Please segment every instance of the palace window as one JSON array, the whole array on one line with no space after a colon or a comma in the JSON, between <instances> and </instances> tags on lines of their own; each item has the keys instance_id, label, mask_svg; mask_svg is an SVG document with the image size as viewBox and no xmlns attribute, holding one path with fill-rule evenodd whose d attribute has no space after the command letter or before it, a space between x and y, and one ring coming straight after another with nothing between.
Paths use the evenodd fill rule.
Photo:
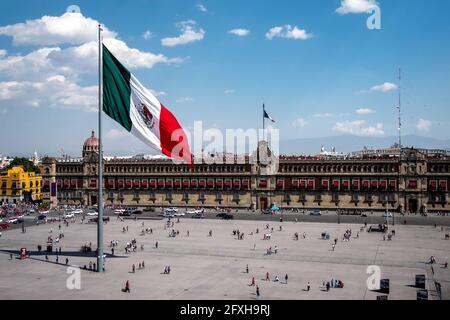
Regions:
<instances>
[{"instance_id":1,"label":"palace window","mask_svg":"<svg viewBox=\"0 0 450 320\"><path fill-rule=\"evenodd\" d=\"M373 195L370 193L366 193L365 196L365 202L373 202Z\"/></svg>"},{"instance_id":2,"label":"palace window","mask_svg":"<svg viewBox=\"0 0 450 320\"><path fill-rule=\"evenodd\" d=\"M216 196L216 201L220 202L223 201L223 197L221 193L217 193Z\"/></svg>"},{"instance_id":3,"label":"palace window","mask_svg":"<svg viewBox=\"0 0 450 320\"><path fill-rule=\"evenodd\" d=\"M290 194L284 194L283 201L284 202L288 203L291 202L291 198Z\"/></svg>"},{"instance_id":4,"label":"palace window","mask_svg":"<svg viewBox=\"0 0 450 320\"><path fill-rule=\"evenodd\" d=\"M239 193L234 193L233 196L233 201L238 203L240 201L240 197Z\"/></svg>"},{"instance_id":5,"label":"palace window","mask_svg":"<svg viewBox=\"0 0 450 320\"><path fill-rule=\"evenodd\" d=\"M332 196L332 202L339 202L339 194L337 193L333 193Z\"/></svg>"},{"instance_id":6,"label":"palace window","mask_svg":"<svg viewBox=\"0 0 450 320\"><path fill-rule=\"evenodd\" d=\"M167 192L166 195L166 201L170 201L169 202L173 201L173 196L171 192Z\"/></svg>"},{"instance_id":7,"label":"palace window","mask_svg":"<svg viewBox=\"0 0 450 320\"><path fill-rule=\"evenodd\" d=\"M183 201L187 203L189 202L189 193L187 192L183 192L182 202Z\"/></svg>"},{"instance_id":8,"label":"palace window","mask_svg":"<svg viewBox=\"0 0 450 320\"><path fill-rule=\"evenodd\" d=\"M206 201L205 193L203 192L202 191L199 195L198 201L204 203L202 202Z\"/></svg>"},{"instance_id":9,"label":"palace window","mask_svg":"<svg viewBox=\"0 0 450 320\"><path fill-rule=\"evenodd\" d=\"M321 202L322 200L322 195L320 194L316 194L315 197L315 202Z\"/></svg>"},{"instance_id":10,"label":"palace window","mask_svg":"<svg viewBox=\"0 0 450 320\"><path fill-rule=\"evenodd\" d=\"M149 201L151 201L155 202L156 200L156 196L155 192L150 192L149 195Z\"/></svg>"},{"instance_id":11,"label":"palace window","mask_svg":"<svg viewBox=\"0 0 450 320\"><path fill-rule=\"evenodd\" d=\"M135 200L139 200L140 199L140 195L139 192L134 192L134 196L133 199Z\"/></svg>"},{"instance_id":12,"label":"palace window","mask_svg":"<svg viewBox=\"0 0 450 320\"><path fill-rule=\"evenodd\" d=\"M305 193L301 193L299 196L299 202L306 202L306 195Z\"/></svg>"},{"instance_id":13,"label":"palace window","mask_svg":"<svg viewBox=\"0 0 450 320\"><path fill-rule=\"evenodd\" d=\"M359 201L359 195L357 193L353 193L352 196L352 202L358 203Z\"/></svg>"}]
</instances>

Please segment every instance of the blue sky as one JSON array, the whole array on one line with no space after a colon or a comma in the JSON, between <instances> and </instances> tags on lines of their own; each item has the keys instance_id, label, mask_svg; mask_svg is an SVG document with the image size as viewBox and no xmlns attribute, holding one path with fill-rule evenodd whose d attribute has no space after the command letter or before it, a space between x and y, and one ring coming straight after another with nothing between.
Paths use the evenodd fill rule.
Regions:
<instances>
[{"instance_id":1,"label":"blue sky","mask_svg":"<svg viewBox=\"0 0 450 320\"><path fill-rule=\"evenodd\" d=\"M83 140L97 127L95 86L96 82L95 57L80 54L96 36L94 29L88 27L76 33L77 26L57 24L66 21L63 16L70 5L77 5L81 10L80 21L101 22L116 41L120 41L124 61L145 85L161 95L157 97L171 109L185 127L192 127L194 121L201 120L206 128L261 128L262 103L277 122L274 126L280 129L281 139L321 137L344 135L385 137L397 135L397 76L399 66L403 71L403 89L404 133L449 140L450 62L450 25L448 21L450 2L446 0L377 0L381 11L382 30L369 30L365 24L370 14L359 11L358 6L374 5L375 0L264 0L216 0L194 1L187 0L79 1L15 1L3 0L0 15L0 154L31 153L36 149L40 153L58 155L61 149L73 155L79 155ZM105 151L126 153L151 152L142 143L124 133L118 125L105 117ZM167 37L178 43L185 32L185 43L167 46ZM335 10L353 4L349 13L341 14ZM236 29L246 29L248 34L241 36L229 32ZM43 16L54 17L53 25L45 25ZM44 48L55 51L48 55L35 53ZM151 37L143 37L148 30ZM136 49L132 57L130 49Z\"/></svg>"}]
</instances>

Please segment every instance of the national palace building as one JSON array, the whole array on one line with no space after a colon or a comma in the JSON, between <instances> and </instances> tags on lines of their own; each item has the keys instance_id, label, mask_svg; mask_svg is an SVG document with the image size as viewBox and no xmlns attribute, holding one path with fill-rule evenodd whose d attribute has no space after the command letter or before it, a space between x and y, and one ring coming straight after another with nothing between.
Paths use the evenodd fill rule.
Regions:
<instances>
[{"instance_id":1,"label":"national palace building","mask_svg":"<svg viewBox=\"0 0 450 320\"><path fill-rule=\"evenodd\" d=\"M275 157L269 149L267 142L260 142L256 152L233 164L226 161L222 164L177 165L166 159L147 159L143 157L124 158L109 158L104 160L104 195L105 205L115 205L147 207L214 207L253 209L257 210L267 208L274 204L282 208L315 209L328 209L399 210L415 213L435 211L449 211L450 155L447 151L390 148L385 150L367 150L344 156L319 155L314 157L284 156ZM97 204L99 142L93 132L83 145L82 159L61 159L46 157L42 158L41 169L44 200L50 199L50 186L52 182L57 184L57 199L59 204L78 204L88 206ZM268 161L260 161L262 153Z\"/></svg>"}]
</instances>

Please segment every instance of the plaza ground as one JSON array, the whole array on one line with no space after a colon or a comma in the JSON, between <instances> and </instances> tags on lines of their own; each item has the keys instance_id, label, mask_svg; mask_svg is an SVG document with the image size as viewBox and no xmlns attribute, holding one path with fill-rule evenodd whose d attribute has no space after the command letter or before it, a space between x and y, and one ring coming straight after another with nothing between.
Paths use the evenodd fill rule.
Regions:
<instances>
[{"instance_id":1,"label":"plaza ground","mask_svg":"<svg viewBox=\"0 0 450 320\"><path fill-rule=\"evenodd\" d=\"M45 255L36 254L38 243L44 248L49 234L56 238L59 233L57 223L28 227L26 234L17 229L3 232L0 242L0 299L177 299L197 300L226 299L249 300L256 299L255 288L250 286L252 276L260 288L262 300L277 299L317 299L374 300L381 294L369 291L366 286L368 265L376 265L381 268L382 278L390 279L390 300L415 300L417 291L414 286L416 274L425 274L431 299L436 299L434 280L441 282L444 299L450 299L450 272L441 265L450 258L449 241L445 241L445 234L450 232L447 227L421 226L395 225L396 236L390 241L384 241L381 233L360 232L362 225L300 222L232 221L183 219L172 228L165 229L166 220L119 221L114 218L104 227L106 254L112 253L109 244L110 240L119 240L119 245L115 250L116 256L106 258L106 273L100 274L82 270L81 275L81 290L68 290L65 284L69 275L64 264L67 256L70 265L83 266L95 261L95 257L80 254L80 246L91 243L96 246L96 225L77 222L61 228L64 237L56 248L62 247L59 264L55 263L56 255L49 255L49 263L45 259ZM322 290L322 283L333 278L343 281L344 289L332 289L328 292ZM18 252L20 248L27 248L31 253L31 258L23 261L15 258L10 260L10 252ZM126 254L123 246L133 238L137 239L138 253ZM354 232L350 242L342 242L342 236L348 228ZM438 263L434 267L434 276L428 263L430 256L435 256ZM238 229L245 234L244 240L239 240L231 232ZM278 275L282 282L264 281L267 271L272 279ZM179 230L180 234L177 238L168 238L171 229ZM131 285L131 293L122 293L127 279ZM278 248L278 254L266 255L268 247ZM321 240L322 232L330 232L331 240ZM331 243L334 238L339 238L336 250L332 252ZM144 228L153 228L153 234L140 235ZM164 267L171 265L171 275L163 275ZM271 241L262 240L264 233L272 233ZM138 270L138 264L145 260L145 270ZM303 291L309 281L312 287L310 292ZM292 239L296 231L300 236L299 242ZM132 264L136 264L136 273L131 273ZM289 276L288 284L284 284L285 273ZM275 232L264 229L267 223ZM125 233L121 230L127 226L129 231ZM244 271L248 263L249 275ZM213 237L207 236L212 229ZM160 247L154 248L157 240ZM301 239L304 232L307 239ZM361 237L355 239L359 231ZM261 233L256 234L257 227Z\"/></svg>"}]
</instances>

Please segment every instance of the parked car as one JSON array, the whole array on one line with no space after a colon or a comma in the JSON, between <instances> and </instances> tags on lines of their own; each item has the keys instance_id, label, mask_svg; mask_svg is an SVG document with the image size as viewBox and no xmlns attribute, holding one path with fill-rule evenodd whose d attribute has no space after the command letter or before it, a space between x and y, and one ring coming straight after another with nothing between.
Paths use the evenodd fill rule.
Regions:
<instances>
[{"instance_id":1,"label":"parked car","mask_svg":"<svg viewBox=\"0 0 450 320\"><path fill-rule=\"evenodd\" d=\"M24 222L24 220L25 219L20 218L16 219L13 223L14 224L20 224Z\"/></svg>"},{"instance_id":2,"label":"parked car","mask_svg":"<svg viewBox=\"0 0 450 320\"><path fill-rule=\"evenodd\" d=\"M171 207L173 208L168 208L164 211L170 213L175 213L179 211L177 210L179 209L175 208Z\"/></svg>"},{"instance_id":3,"label":"parked car","mask_svg":"<svg viewBox=\"0 0 450 320\"><path fill-rule=\"evenodd\" d=\"M178 212L174 214L174 217L184 217L186 214L182 212Z\"/></svg>"},{"instance_id":4,"label":"parked car","mask_svg":"<svg viewBox=\"0 0 450 320\"><path fill-rule=\"evenodd\" d=\"M315 210L311 212L310 215L313 216L321 216L322 215L320 210Z\"/></svg>"},{"instance_id":5,"label":"parked car","mask_svg":"<svg viewBox=\"0 0 450 320\"><path fill-rule=\"evenodd\" d=\"M132 211L132 214L135 215L142 215L143 213L143 211L141 210L136 210Z\"/></svg>"},{"instance_id":6,"label":"parked car","mask_svg":"<svg viewBox=\"0 0 450 320\"><path fill-rule=\"evenodd\" d=\"M119 214L120 217L127 217L131 216L132 212L128 210L127 210L125 211L124 211L120 213Z\"/></svg>"},{"instance_id":7,"label":"parked car","mask_svg":"<svg viewBox=\"0 0 450 320\"><path fill-rule=\"evenodd\" d=\"M202 213L198 213L196 214L195 214L191 217L194 219L204 219L204 214Z\"/></svg>"},{"instance_id":8,"label":"parked car","mask_svg":"<svg viewBox=\"0 0 450 320\"><path fill-rule=\"evenodd\" d=\"M392 218L393 217L392 213L384 213L383 216L385 218Z\"/></svg>"},{"instance_id":9,"label":"parked car","mask_svg":"<svg viewBox=\"0 0 450 320\"><path fill-rule=\"evenodd\" d=\"M221 218L224 220L233 220L234 218L234 216L230 214L226 214Z\"/></svg>"},{"instance_id":10,"label":"parked car","mask_svg":"<svg viewBox=\"0 0 450 320\"><path fill-rule=\"evenodd\" d=\"M93 218L88 221L91 223L98 223L98 216L97 218ZM108 217L103 217L103 222L109 222L110 220L110 218Z\"/></svg>"},{"instance_id":11,"label":"parked car","mask_svg":"<svg viewBox=\"0 0 450 320\"><path fill-rule=\"evenodd\" d=\"M85 215L90 216L98 216L98 212L92 211L89 212Z\"/></svg>"},{"instance_id":12,"label":"parked car","mask_svg":"<svg viewBox=\"0 0 450 320\"><path fill-rule=\"evenodd\" d=\"M77 214L83 214L83 210L81 209L76 209L71 212L76 215Z\"/></svg>"},{"instance_id":13,"label":"parked car","mask_svg":"<svg viewBox=\"0 0 450 320\"><path fill-rule=\"evenodd\" d=\"M69 213L67 213L63 215L63 219L73 219L75 216L73 212Z\"/></svg>"},{"instance_id":14,"label":"parked car","mask_svg":"<svg viewBox=\"0 0 450 320\"><path fill-rule=\"evenodd\" d=\"M222 218L226 216L228 214L226 213L220 213L215 216L218 218Z\"/></svg>"}]
</instances>

